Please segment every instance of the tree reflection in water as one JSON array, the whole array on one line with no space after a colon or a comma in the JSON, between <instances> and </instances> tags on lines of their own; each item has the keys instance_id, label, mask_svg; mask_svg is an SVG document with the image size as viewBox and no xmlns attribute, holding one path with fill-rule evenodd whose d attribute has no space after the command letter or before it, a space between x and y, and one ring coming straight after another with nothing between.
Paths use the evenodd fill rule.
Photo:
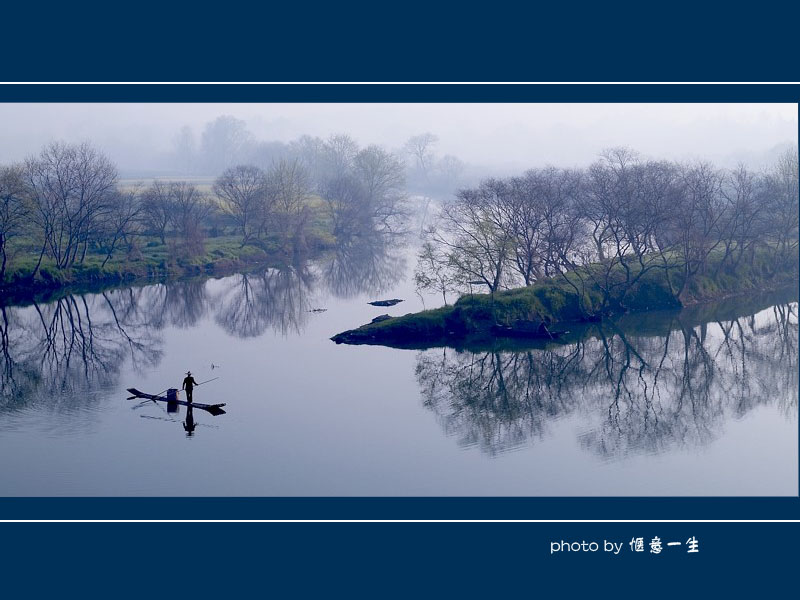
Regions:
<instances>
[{"instance_id":1,"label":"tree reflection in water","mask_svg":"<svg viewBox=\"0 0 800 600\"><path fill-rule=\"evenodd\" d=\"M335 297L348 298L367 292L378 293L391 287L403 276L405 269L405 257L402 246L403 236L389 233L363 232L339 241L331 253L317 261L304 261L255 273L240 274L226 279L226 287L214 298L216 306L215 321L228 333L241 338L256 337L271 329L283 335L302 333L307 322L313 294L322 283Z\"/></svg>"},{"instance_id":2,"label":"tree reflection in water","mask_svg":"<svg viewBox=\"0 0 800 600\"><path fill-rule=\"evenodd\" d=\"M322 278L331 294L338 298L347 299L365 293L377 294L386 291L396 284L405 273L407 260L404 245L406 240L404 235L390 232L362 232L361 234L352 236L339 241L331 254L321 261L320 269Z\"/></svg>"},{"instance_id":3,"label":"tree reflection in water","mask_svg":"<svg viewBox=\"0 0 800 600\"><path fill-rule=\"evenodd\" d=\"M136 289L135 307L140 313L148 315L154 328L161 329L170 325L185 329L191 328L197 325L207 313L208 304L207 281L201 278L158 284Z\"/></svg>"},{"instance_id":4,"label":"tree reflection in water","mask_svg":"<svg viewBox=\"0 0 800 600\"><path fill-rule=\"evenodd\" d=\"M278 268L228 277L209 287L206 277L118 289L92 294L73 294L47 302L33 302L25 306L0 306L0 413L9 413L37 405L75 410L95 403L99 390L116 389L123 366L134 376L158 365L163 355L163 343L160 332L167 327L186 329L198 326L210 313L216 323L231 335L241 338L256 337L271 329L283 335L300 334L306 325L314 289L322 283L338 296L347 297L369 291L379 291L397 282L404 272L401 237L390 233L362 232L340 242L330 255L314 262L306 260Z\"/></svg>"},{"instance_id":5,"label":"tree reflection in water","mask_svg":"<svg viewBox=\"0 0 800 600\"><path fill-rule=\"evenodd\" d=\"M96 401L96 391L114 386L127 357L137 372L156 365L161 357L161 342L154 328L139 311L131 309L129 298L115 298L118 294L108 292L99 294L69 296L44 304L34 303L27 307L0 307L0 349L2 364L0 371L0 412L14 411L42 403L55 409L73 410L79 407L87 407Z\"/></svg>"},{"instance_id":6,"label":"tree reflection in water","mask_svg":"<svg viewBox=\"0 0 800 600\"><path fill-rule=\"evenodd\" d=\"M314 278L306 263L302 265L271 269L255 274L241 274L225 279L231 283L216 297L218 309L214 317L216 322L227 332L237 337L244 338L260 336L270 327L280 334L300 333L306 324L314 282Z\"/></svg>"},{"instance_id":7,"label":"tree reflection in water","mask_svg":"<svg viewBox=\"0 0 800 600\"><path fill-rule=\"evenodd\" d=\"M797 303L791 302L732 318L698 322L688 310L665 319L653 326L654 315L645 329L646 315L621 319L616 325L592 326L570 343L523 350L494 349L478 352L436 348L418 353L416 373L425 406L433 411L447 434L456 436L462 446L477 446L491 457L532 442L547 435L548 427L557 420L584 410L592 426L578 437L582 447L609 461L629 454L660 453L672 448L704 445L716 438L729 418L740 418L758 406L776 406L789 418L796 418L798 379L798 332Z\"/></svg>"}]
</instances>

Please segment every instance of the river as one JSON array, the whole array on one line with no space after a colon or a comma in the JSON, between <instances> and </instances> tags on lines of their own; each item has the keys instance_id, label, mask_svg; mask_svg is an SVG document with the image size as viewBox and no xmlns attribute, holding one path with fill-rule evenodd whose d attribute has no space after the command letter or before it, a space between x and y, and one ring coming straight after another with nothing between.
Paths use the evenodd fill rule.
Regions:
<instances>
[{"instance_id":1,"label":"river","mask_svg":"<svg viewBox=\"0 0 800 600\"><path fill-rule=\"evenodd\" d=\"M216 278L198 278L81 294L1 309L0 496L793 496L798 494L798 346L797 291L748 297L679 311L634 315L580 331L562 343L550 345L498 344L490 348L431 348L424 351L334 344L328 338L383 314L398 315L438 305L442 300L413 293L413 250L398 241L369 236L305 264ZM190 422L184 408L169 413L165 404L126 399L129 386L153 393L179 385L187 369L200 381L211 380L195 390L195 402L224 403L227 413L216 417L195 408ZM405 299L393 307L372 307L366 302L386 298Z\"/></svg>"}]
</instances>

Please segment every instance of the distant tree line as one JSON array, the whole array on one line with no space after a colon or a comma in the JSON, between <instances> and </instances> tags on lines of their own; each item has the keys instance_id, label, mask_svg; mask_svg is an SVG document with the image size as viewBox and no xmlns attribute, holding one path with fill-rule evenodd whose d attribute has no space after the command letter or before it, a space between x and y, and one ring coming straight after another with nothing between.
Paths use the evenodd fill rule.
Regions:
<instances>
[{"instance_id":1,"label":"distant tree line","mask_svg":"<svg viewBox=\"0 0 800 600\"><path fill-rule=\"evenodd\" d=\"M357 160L358 144L347 134L336 134L325 139L305 135L288 143L258 140L248 128L246 122L229 115L223 115L205 124L199 136L188 126L183 126L173 140L172 161L173 167L186 174L217 175L237 165L253 165L266 170L273 163L283 160L290 162L297 160L304 168L309 179L318 184L358 167L353 161L364 163L366 155ZM391 176L402 175L409 190L417 193L438 194L449 194L466 180L466 165L458 158L452 155L437 156L436 149L439 139L436 135L426 132L409 138L403 146L391 154L394 160ZM388 152L375 146L369 146L362 151L374 155L374 151Z\"/></svg>"},{"instance_id":2,"label":"distant tree line","mask_svg":"<svg viewBox=\"0 0 800 600\"><path fill-rule=\"evenodd\" d=\"M30 278L34 278L45 260L58 271L85 264L88 257L101 260L101 269L113 257L125 251L128 258L141 257L141 240L167 245L172 257L193 257L204 254L204 239L229 231L241 238L241 244L295 252L304 248L311 223L338 238L364 231L394 231L402 227L405 216L405 175L401 159L377 146L360 147L348 136L335 136L321 143L308 139L297 158L278 158L265 168L248 164L229 166L209 187L188 181L153 180L148 186L141 183L121 184L115 163L90 144L51 143L18 165L0 166L0 282L4 281L13 258L24 260Z\"/></svg>"},{"instance_id":3,"label":"distant tree line","mask_svg":"<svg viewBox=\"0 0 800 600\"><path fill-rule=\"evenodd\" d=\"M444 296L476 285L493 292L506 287L532 284L542 278L557 277L583 297L590 288L602 294L600 311L624 307L626 294L649 273L661 270L678 298L698 275L734 273L741 264L752 267L758 256L769 256L769 269L796 255L798 245L798 149L786 151L770 171L756 173L743 166L722 171L706 161L687 164L658 160L646 160L627 148L616 148L603 152L600 159L586 169L539 168L517 177L484 179L478 186L459 190L453 199L443 205L436 225L426 232L415 275L418 288L437 291Z\"/></svg>"},{"instance_id":4,"label":"distant tree line","mask_svg":"<svg viewBox=\"0 0 800 600\"><path fill-rule=\"evenodd\" d=\"M220 209L234 219L242 238L242 244L256 243L266 235L296 236L310 217L308 199L319 199L319 209L329 221L332 235L339 238L365 231L396 231L402 228L406 215L405 175L402 161L395 155L374 144L361 149L353 139L345 135L335 135L324 141L317 138L300 138L294 148L294 159L281 158L265 170L255 165L240 165L228 168L216 180L213 188Z\"/></svg>"}]
</instances>

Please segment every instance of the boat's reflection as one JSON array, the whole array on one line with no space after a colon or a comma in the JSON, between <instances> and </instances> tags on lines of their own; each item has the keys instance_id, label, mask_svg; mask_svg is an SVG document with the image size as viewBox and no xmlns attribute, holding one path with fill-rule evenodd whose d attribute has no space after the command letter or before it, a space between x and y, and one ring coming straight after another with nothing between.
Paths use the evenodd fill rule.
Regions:
<instances>
[{"instance_id":1,"label":"boat's reflection","mask_svg":"<svg viewBox=\"0 0 800 600\"><path fill-rule=\"evenodd\" d=\"M194 409L206 412L210 415L217 416L227 414L223 408L226 404L212 404L198 403L182 400L178 396L179 390L172 388L166 389L166 396L159 394L148 394L141 392L135 388L129 388L128 392L132 394L128 399L143 398L142 402L133 406L133 411L148 406L156 406L168 416L180 416L181 406L186 408L185 418L181 421L187 437L193 436L196 428L200 423L195 422ZM153 417L149 415L140 415L145 418L153 418L173 422L180 422L173 418Z\"/></svg>"},{"instance_id":2,"label":"boat's reflection","mask_svg":"<svg viewBox=\"0 0 800 600\"><path fill-rule=\"evenodd\" d=\"M142 414L140 417L151 421L158 421L178 424L180 423L185 434L185 437L190 438L194 436L195 431L198 427L205 428L218 429L220 426L196 421L193 407L187 407L185 416L181 419L180 416L180 405L175 404L172 411L169 405L165 411L165 416L159 416ZM151 402L148 402L149 405L155 405Z\"/></svg>"}]
</instances>

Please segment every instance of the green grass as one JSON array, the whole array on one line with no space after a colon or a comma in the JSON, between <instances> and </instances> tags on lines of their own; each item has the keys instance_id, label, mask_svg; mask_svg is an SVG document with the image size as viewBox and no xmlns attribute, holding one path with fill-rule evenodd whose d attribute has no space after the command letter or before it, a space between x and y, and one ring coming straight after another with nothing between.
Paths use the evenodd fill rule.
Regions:
<instances>
[{"instance_id":1,"label":"green grass","mask_svg":"<svg viewBox=\"0 0 800 600\"><path fill-rule=\"evenodd\" d=\"M107 254L100 249L90 250L83 261L65 269L59 269L51 259L45 257L34 279L30 278L38 259L38 248L31 239L15 238L4 280L0 282L0 289L15 292L45 288L49 289L83 283L110 282L148 277L170 277L203 273L228 272L256 265L273 265L286 263L297 251L315 253L332 247L336 241L332 233L332 222L322 198L314 196L307 201L310 215L301 247L297 248L275 236L242 246L240 234L233 234L231 226L221 228L229 234L210 236L204 239L202 252L189 252L178 238L168 238L164 244L156 237L137 237L135 251L130 252L124 247L117 248L112 258L104 263ZM190 181L209 192L214 178L196 177ZM153 182L148 180L122 180L121 187Z\"/></svg>"},{"instance_id":2,"label":"green grass","mask_svg":"<svg viewBox=\"0 0 800 600\"><path fill-rule=\"evenodd\" d=\"M59 269L51 259L45 257L35 278L30 279L38 258L38 254L29 248L17 248L1 287L11 291L35 290L41 288L54 288L85 283L112 282L142 278L173 277L192 274L229 272L260 264L268 265L282 263L290 258L275 240L268 239L259 246L249 245L241 246L241 237L234 235L205 238L203 245L202 254L188 254L179 240L167 239L166 245L156 238L141 238L137 240L138 252L129 253L126 248L121 248L103 265L107 254L96 250L87 252L84 261L65 269ZM314 232L308 234L313 249L325 248L329 240L318 238Z\"/></svg>"},{"instance_id":3,"label":"green grass","mask_svg":"<svg viewBox=\"0 0 800 600\"><path fill-rule=\"evenodd\" d=\"M530 286L501 291L494 294L466 294L452 306L410 314L367 325L334 336L334 341L352 343L395 343L405 344L454 336L487 335L494 324L511 325L518 321L555 325L596 319L609 314L678 308L748 292L770 289L797 282L798 272L797 257L777 268L767 252L756 253L752 264L742 263L736 269L716 270L720 256L712 256L705 273L694 276L679 298L674 293L681 287L683 272L675 266L669 270L670 283L665 268L647 271L638 282L617 297L605 302L602 290L589 284L588 269L595 269L595 275L602 266L590 264L580 277L575 273L548 279ZM612 273L611 278L624 278L624 269L620 266ZM586 285L580 285L581 277Z\"/></svg>"}]
</instances>

